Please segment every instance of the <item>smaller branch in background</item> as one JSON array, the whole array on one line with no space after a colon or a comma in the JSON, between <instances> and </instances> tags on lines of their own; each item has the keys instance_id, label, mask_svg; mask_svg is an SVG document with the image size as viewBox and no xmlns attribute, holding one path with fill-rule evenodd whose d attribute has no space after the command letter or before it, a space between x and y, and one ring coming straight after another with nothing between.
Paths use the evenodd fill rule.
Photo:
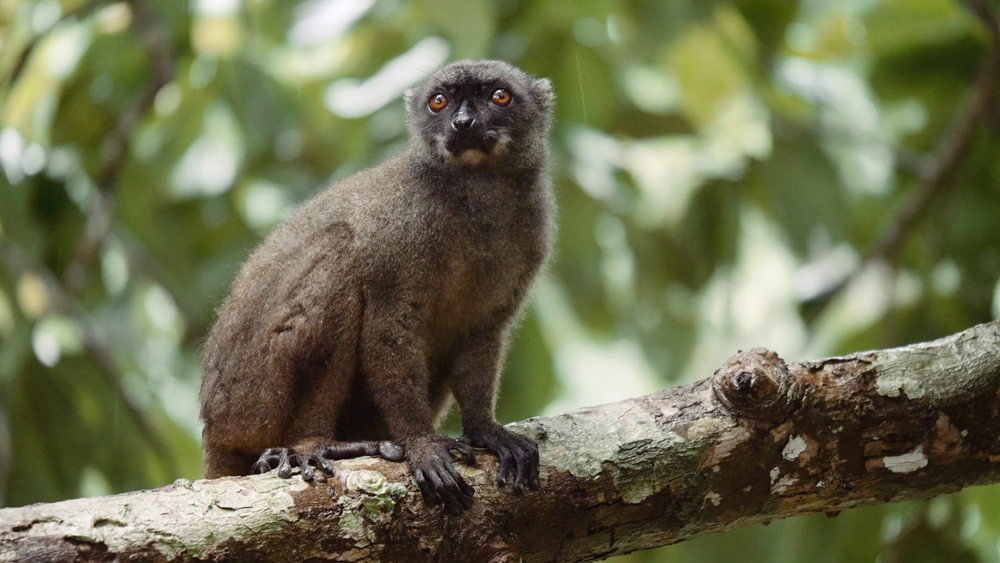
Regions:
<instances>
[{"instance_id":1,"label":"smaller branch in background","mask_svg":"<svg viewBox=\"0 0 1000 563\"><path fill-rule=\"evenodd\" d=\"M58 282L56 277L51 271L36 263L23 251L10 242L0 241L0 261L12 274L19 276L29 273L39 276L43 280L54 310L71 317L78 325L82 331L85 345L95 361L100 373L108 385L116 392L128 415L159 460L164 471L169 475L178 475L178 469L165 444L156 433L140 406L135 403L124 390L122 383L122 371L118 365L113 348L107 341L98 325L92 321L80 303Z\"/></svg>"},{"instance_id":2,"label":"smaller branch in background","mask_svg":"<svg viewBox=\"0 0 1000 563\"><path fill-rule=\"evenodd\" d=\"M98 179L98 186L103 193L112 191L120 173L131 137L141 119L153 106L157 93L173 79L174 58L166 32L145 0L130 0L133 13L134 32L145 48L149 61L152 76L147 86L128 109L121 116L114 130L104 142L106 154Z\"/></svg>"},{"instance_id":3,"label":"smaller branch in background","mask_svg":"<svg viewBox=\"0 0 1000 563\"><path fill-rule=\"evenodd\" d=\"M910 197L891 224L881 234L864 259L866 263L879 258L894 262L902 244L920 218L924 216L936 196L948 186L945 181L956 170L966 154L979 125L996 79L998 59L995 48L981 70L968 110L956 120L951 131L939 144L932 157L926 165Z\"/></svg>"},{"instance_id":4,"label":"smaller branch in background","mask_svg":"<svg viewBox=\"0 0 1000 563\"><path fill-rule=\"evenodd\" d=\"M27 43L19 55L16 63L8 76L2 82L5 86L9 86L15 83L19 78L36 47L41 39L47 36L47 31L36 35ZM56 23L48 28L49 31L67 19L73 18L86 17L98 7L106 3L107 0L91 0L63 14Z\"/></svg>"},{"instance_id":5,"label":"smaller branch in background","mask_svg":"<svg viewBox=\"0 0 1000 563\"><path fill-rule=\"evenodd\" d=\"M945 181L956 169L966 154L983 116L990 111L991 102L996 99L996 83L1000 64L1000 19L980 0L967 0L971 10L982 19L990 31L992 45L978 73L968 108L954 123L950 132L939 144L932 157L919 179L910 199L897 216L896 220L884 231L866 257L865 262L878 258L894 261L903 241L916 223L927 211L935 196L946 187Z\"/></svg>"},{"instance_id":6,"label":"smaller branch in background","mask_svg":"<svg viewBox=\"0 0 1000 563\"><path fill-rule=\"evenodd\" d=\"M939 142L935 150L920 168L918 180L908 199L890 223L883 229L858 266L847 276L828 290L808 302L808 316L812 319L818 318L830 303L863 271L871 264L881 260L894 263L903 244L921 218L925 216L936 197L950 186L947 181L962 162L980 125L991 112L995 111L996 93L996 83L1000 66L1000 28L996 28L997 19L987 7L984 12L992 16L985 21L991 29L992 46L980 68L971 93L971 98L964 112L955 119L948 134ZM969 0L971 4L982 5L981 1ZM974 9L977 14L981 11Z\"/></svg>"},{"instance_id":7,"label":"smaller branch in background","mask_svg":"<svg viewBox=\"0 0 1000 563\"><path fill-rule=\"evenodd\" d=\"M994 46L1000 45L1000 15L983 0L962 0L967 9L980 19L986 26Z\"/></svg>"},{"instance_id":8,"label":"smaller branch in background","mask_svg":"<svg viewBox=\"0 0 1000 563\"><path fill-rule=\"evenodd\" d=\"M86 274L100 245L105 241L110 231L113 220L113 191L124 166L131 138L141 120L153 106L157 93L172 80L175 60L168 34L157 18L153 8L146 0L129 0L133 15L133 32L144 46L148 57L151 77L147 85L130 106L122 113L115 128L105 139L102 146L103 162L98 175L98 197L88 217L83 234L76 248L73 261L67 266L65 277L68 287L75 291L85 283Z\"/></svg>"},{"instance_id":9,"label":"smaller branch in background","mask_svg":"<svg viewBox=\"0 0 1000 563\"><path fill-rule=\"evenodd\" d=\"M989 6L984 0L964 0L964 3L970 11L978 17L985 25L993 43L994 66L1000 66L1000 13ZM984 100L985 122L994 134L1000 135L1000 99L997 92L996 83L996 76L990 85L986 100Z\"/></svg>"}]
</instances>

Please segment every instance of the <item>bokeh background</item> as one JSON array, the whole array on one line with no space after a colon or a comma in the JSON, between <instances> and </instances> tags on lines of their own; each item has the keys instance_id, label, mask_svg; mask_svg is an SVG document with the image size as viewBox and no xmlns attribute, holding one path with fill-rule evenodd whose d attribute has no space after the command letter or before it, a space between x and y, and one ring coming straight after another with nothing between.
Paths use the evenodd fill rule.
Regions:
<instances>
[{"instance_id":1,"label":"bokeh background","mask_svg":"<svg viewBox=\"0 0 1000 563\"><path fill-rule=\"evenodd\" d=\"M528 309L507 363L498 416L508 421L631 397L705 378L739 347L768 346L792 361L930 340L1000 316L1000 126L996 0L908 0L302 0L0 0L0 505L12 506L160 486L201 476L198 412L199 346L240 263L281 217L324 185L399 152L407 142L401 93L443 64L459 58L501 58L552 81L558 96L553 168L561 211L558 253ZM928 501L793 519L615 559L618 563L747 561L990 562L1000 561L1000 489L994 485Z\"/></svg>"}]
</instances>

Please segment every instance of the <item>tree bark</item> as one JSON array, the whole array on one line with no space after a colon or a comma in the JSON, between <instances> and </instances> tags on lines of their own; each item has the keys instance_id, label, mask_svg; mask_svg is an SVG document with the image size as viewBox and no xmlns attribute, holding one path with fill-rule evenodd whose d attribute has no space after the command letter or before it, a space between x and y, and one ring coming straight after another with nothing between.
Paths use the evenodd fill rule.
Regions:
<instances>
[{"instance_id":1,"label":"tree bark","mask_svg":"<svg viewBox=\"0 0 1000 563\"><path fill-rule=\"evenodd\" d=\"M161 489L0 510L0 561L365 561L582 562L673 543L700 535L797 515L927 497L1000 480L1000 320L930 343L787 365L773 352L760 348L735 355L708 380L639 398L516 423L513 428L538 440L543 468L541 490L518 495L495 489L496 461L482 453L478 467L458 469L477 490L474 508L458 518L424 504L404 465L369 458L337 462L337 473L322 484L280 479L273 475L178 482Z\"/></svg>"}]
</instances>

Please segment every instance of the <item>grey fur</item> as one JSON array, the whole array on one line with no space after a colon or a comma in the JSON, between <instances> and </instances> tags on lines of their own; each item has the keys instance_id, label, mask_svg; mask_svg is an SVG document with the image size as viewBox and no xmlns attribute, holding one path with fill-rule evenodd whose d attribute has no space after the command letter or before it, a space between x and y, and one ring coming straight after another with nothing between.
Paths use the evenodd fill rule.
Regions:
<instances>
[{"instance_id":1,"label":"grey fur","mask_svg":"<svg viewBox=\"0 0 1000 563\"><path fill-rule=\"evenodd\" d=\"M469 446L486 447L501 457L501 485L512 475L514 490L537 487L537 450L532 441L499 427L493 413L502 360L512 328L535 278L549 256L554 236L554 200L547 169L553 95L549 81L532 77L500 61L459 61L444 68L405 96L411 140L404 154L335 184L304 204L251 254L235 281L206 344L201 395L207 477L248 473L255 460L287 477L295 464L310 479L313 466L328 472L330 458L379 453L390 459L406 458L427 500L457 513L470 505L472 492L451 465L449 449L474 464ZM435 435L434 429L452 394L459 402L465 435L459 442ZM428 99L438 92L449 97L449 105L436 114L428 108ZM502 108L489 99L498 87L511 92L512 103Z\"/></svg>"}]
</instances>

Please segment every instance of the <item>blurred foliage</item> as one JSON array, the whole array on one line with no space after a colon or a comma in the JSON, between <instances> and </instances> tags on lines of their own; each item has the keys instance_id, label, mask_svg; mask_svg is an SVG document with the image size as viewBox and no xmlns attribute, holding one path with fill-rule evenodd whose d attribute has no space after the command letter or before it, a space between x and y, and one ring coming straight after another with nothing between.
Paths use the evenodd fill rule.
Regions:
<instances>
[{"instance_id":1,"label":"blurred foliage","mask_svg":"<svg viewBox=\"0 0 1000 563\"><path fill-rule=\"evenodd\" d=\"M989 66L992 33L974 11L953 0L580 0L306 0L294 3L265 0L0 0L0 503L10 506L150 487L201 475L198 420L199 345L242 259L288 210L323 185L396 154L407 142L401 93L438 67L457 58L502 58L553 81L558 97L554 168L561 212L559 249L509 356L498 414L505 421L633 396L706 377L739 347L769 346L791 361L933 339L1000 316L1000 123L995 95L976 110L976 94L998 86ZM998 561L1000 489L994 485L928 501L788 520L625 557L616 561ZM871 252L944 158L956 170L929 185L931 198L889 253ZM973 126L954 155L940 147L970 110ZM996 12L995 0L969 0L980 13Z\"/></svg>"}]
</instances>

